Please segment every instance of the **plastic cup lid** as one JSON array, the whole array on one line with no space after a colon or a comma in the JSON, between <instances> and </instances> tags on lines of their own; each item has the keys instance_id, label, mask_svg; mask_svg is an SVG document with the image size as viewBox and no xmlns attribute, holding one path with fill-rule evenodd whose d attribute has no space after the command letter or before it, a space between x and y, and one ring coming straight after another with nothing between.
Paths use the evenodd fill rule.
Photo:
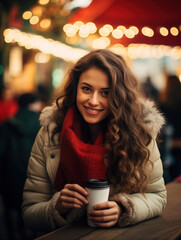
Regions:
<instances>
[{"instance_id":1,"label":"plastic cup lid","mask_svg":"<svg viewBox=\"0 0 181 240\"><path fill-rule=\"evenodd\" d=\"M92 188L96 189L94 188L98 189L110 187L110 185L109 181L100 179L88 179L86 182L85 186L88 188Z\"/></svg>"}]
</instances>

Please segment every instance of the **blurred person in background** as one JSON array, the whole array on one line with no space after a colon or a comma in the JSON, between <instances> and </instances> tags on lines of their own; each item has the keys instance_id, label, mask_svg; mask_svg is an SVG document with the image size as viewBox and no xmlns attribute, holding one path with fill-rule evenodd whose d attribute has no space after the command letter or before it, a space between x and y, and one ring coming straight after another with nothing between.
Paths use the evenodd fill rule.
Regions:
<instances>
[{"instance_id":1,"label":"blurred person in background","mask_svg":"<svg viewBox=\"0 0 181 240\"><path fill-rule=\"evenodd\" d=\"M159 92L158 90L153 84L150 76L148 76L142 84L143 93L145 97L149 99L154 101L157 105Z\"/></svg>"},{"instance_id":2,"label":"blurred person in background","mask_svg":"<svg viewBox=\"0 0 181 240\"><path fill-rule=\"evenodd\" d=\"M89 212L88 217L99 227L108 228L114 226L123 227L137 223L159 215L163 210L166 204L166 190L163 178L163 169L156 140L164 122L164 118L153 103L141 96L139 83L130 70L122 57L108 50L103 49L92 51L80 59L70 70L66 79L65 88L61 89L55 103L43 109L40 117L42 127L39 132L34 143L29 161L23 196L23 217L26 225L36 231L45 232L83 220L86 215L86 207L88 203L85 183L88 178L109 179L111 186L109 200L103 203L94 206L94 210Z\"/></svg>"},{"instance_id":3,"label":"blurred person in background","mask_svg":"<svg viewBox=\"0 0 181 240\"><path fill-rule=\"evenodd\" d=\"M35 94L27 93L22 95L18 99L19 109L15 116L5 121L0 127L1 132L0 139L1 178L1 191L4 204L5 208L5 217L7 226L7 230L9 234L9 239L26 239L26 235L23 235L24 227L21 215L22 196L23 188L26 177L26 175L28 160L35 137L40 127L39 120L39 114L42 108L42 104L39 100Z\"/></svg>"},{"instance_id":4,"label":"blurred person in background","mask_svg":"<svg viewBox=\"0 0 181 240\"><path fill-rule=\"evenodd\" d=\"M164 133L163 152L164 156L163 158L164 166L166 163L166 167L169 168L170 180L171 181L174 179L181 181L181 83L176 75L168 75L166 79L166 83L165 88L160 94L159 102L160 106L160 108L164 114L166 118L167 124L165 128L164 129Z\"/></svg>"},{"instance_id":5,"label":"blurred person in background","mask_svg":"<svg viewBox=\"0 0 181 240\"><path fill-rule=\"evenodd\" d=\"M6 86L4 88L3 86L0 92L0 124L1 124L5 121L10 117L14 116L18 110L18 103L10 87Z\"/></svg>"}]
</instances>

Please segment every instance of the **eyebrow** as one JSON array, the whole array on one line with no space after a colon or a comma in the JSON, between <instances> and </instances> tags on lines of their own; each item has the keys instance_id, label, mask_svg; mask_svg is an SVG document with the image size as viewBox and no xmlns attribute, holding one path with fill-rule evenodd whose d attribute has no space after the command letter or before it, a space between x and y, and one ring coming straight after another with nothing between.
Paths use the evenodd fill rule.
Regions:
<instances>
[{"instance_id":1,"label":"eyebrow","mask_svg":"<svg viewBox=\"0 0 181 240\"><path fill-rule=\"evenodd\" d=\"M82 82L81 85L86 85L90 87L91 87L93 86L85 82ZM103 90L109 90L111 88L109 87L107 88L100 88Z\"/></svg>"}]
</instances>

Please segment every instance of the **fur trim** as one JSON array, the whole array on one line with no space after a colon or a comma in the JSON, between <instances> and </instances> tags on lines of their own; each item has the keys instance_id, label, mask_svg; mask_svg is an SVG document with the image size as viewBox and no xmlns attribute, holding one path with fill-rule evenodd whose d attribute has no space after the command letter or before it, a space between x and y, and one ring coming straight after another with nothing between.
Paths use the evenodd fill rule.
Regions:
<instances>
[{"instance_id":1,"label":"fur trim","mask_svg":"<svg viewBox=\"0 0 181 240\"><path fill-rule=\"evenodd\" d=\"M141 100L143 107L143 121L145 129L152 137L153 138L155 139L160 131L165 122L165 120L163 116L159 111L153 102L149 100ZM42 126L46 126L55 121L55 117L58 111L58 107L57 106L54 102L52 106L45 107L42 111L41 115L40 116L40 123Z\"/></svg>"},{"instance_id":2,"label":"fur trim","mask_svg":"<svg viewBox=\"0 0 181 240\"><path fill-rule=\"evenodd\" d=\"M146 131L151 135L153 139L155 139L161 130L161 129L165 123L165 120L163 116L159 111L155 105L154 102L147 100L143 102L143 123Z\"/></svg>"},{"instance_id":3,"label":"fur trim","mask_svg":"<svg viewBox=\"0 0 181 240\"><path fill-rule=\"evenodd\" d=\"M70 211L66 216L66 219L67 223L71 224L72 222L76 223L75 222L81 221L80 220L82 217L83 216L86 214L86 207L85 205L79 209L77 207L75 210L75 208Z\"/></svg>"},{"instance_id":4,"label":"fur trim","mask_svg":"<svg viewBox=\"0 0 181 240\"><path fill-rule=\"evenodd\" d=\"M54 103L50 106L48 106L43 109L40 115L39 121L40 119L40 124L43 126L48 126L50 123L55 121L55 117L58 111L58 107L57 107L56 103Z\"/></svg>"},{"instance_id":5,"label":"fur trim","mask_svg":"<svg viewBox=\"0 0 181 240\"><path fill-rule=\"evenodd\" d=\"M55 207L58 199L59 199L60 193L61 192L56 192L53 196L51 200L50 205L49 213L53 216L54 222L57 228L58 227L59 227L67 225L67 223L65 219L60 215L58 211Z\"/></svg>"},{"instance_id":6,"label":"fur trim","mask_svg":"<svg viewBox=\"0 0 181 240\"><path fill-rule=\"evenodd\" d=\"M65 215L65 218L61 216L57 209L55 207L60 196L60 192L56 192L53 196L51 200L50 201L50 206L49 213L53 216L54 224L57 226L55 227L60 227L64 226L73 222L75 222L79 221L82 216L86 213L86 206L81 207L83 208L77 209L73 209Z\"/></svg>"},{"instance_id":7,"label":"fur trim","mask_svg":"<svg viewBox=\"0 0 181 240\"><path fill-rule=\"evenodd\" d=\"M116 194L110 197L110 200L113 201L117 202L117 203L121 208L122 212L120 218L119 218L117 223L119 227L124 227L132 224L134 220L136 215L135 213L134 204L130 197L128 196L131 196L123 193L118 193L120 194Z\"/></svg>"}]
</instances>

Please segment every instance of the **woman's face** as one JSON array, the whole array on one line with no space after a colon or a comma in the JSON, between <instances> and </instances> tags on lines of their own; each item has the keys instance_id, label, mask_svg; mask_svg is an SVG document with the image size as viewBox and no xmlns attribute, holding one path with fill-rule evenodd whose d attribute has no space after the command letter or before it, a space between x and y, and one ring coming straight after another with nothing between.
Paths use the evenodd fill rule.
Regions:
<instances>
[{"instance_id":1,"label":"woman's face","mask_svg":"<svg viewBox=\"0 0 181 240\"><path fill-rule=\"evenodd\" d=\"M77 88L77 93L76 100L77 106L82 116L86 122L90 124L94 124L98 123L107 117L109 113L109 101L108 99L110 87L108 75L103 71L98 68L94 67L91 67L91 68L82 73L79 80Z\"/></svg>"}]
</instances>

